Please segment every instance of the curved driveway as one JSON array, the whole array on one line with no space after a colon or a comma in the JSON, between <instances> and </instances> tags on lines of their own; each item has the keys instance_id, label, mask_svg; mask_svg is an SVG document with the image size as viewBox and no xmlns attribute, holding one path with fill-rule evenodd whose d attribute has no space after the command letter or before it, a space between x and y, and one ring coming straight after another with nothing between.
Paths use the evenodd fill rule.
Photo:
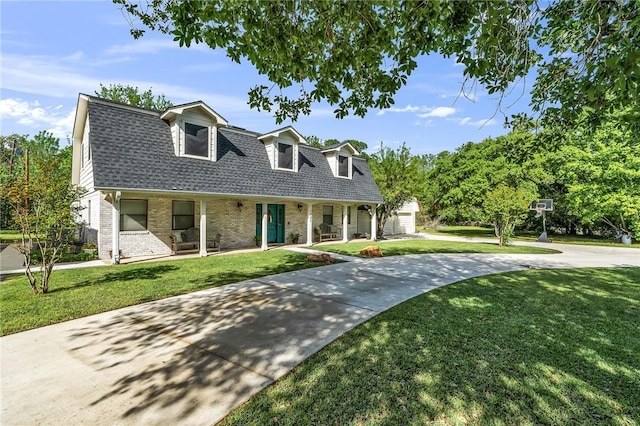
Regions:
<instances>
[{"instance_id":1,"label":"curved driveway","mask_svg":"<svg viewBox=\"0 0 640 426\"><path fill-rule=\"evenodd\" d=\"M551 244L543 246L561 250L563 254L549 255L434 254L356 260L346 263L266 277L126 308L0 338L1 354L1 425L41 424L154 424L211 425L252 395L279 378L305 359L350 329L398 303L446 284L476 276L535 267L546 268L640 266L640 249Z\"/></svg>"}]
</instances>

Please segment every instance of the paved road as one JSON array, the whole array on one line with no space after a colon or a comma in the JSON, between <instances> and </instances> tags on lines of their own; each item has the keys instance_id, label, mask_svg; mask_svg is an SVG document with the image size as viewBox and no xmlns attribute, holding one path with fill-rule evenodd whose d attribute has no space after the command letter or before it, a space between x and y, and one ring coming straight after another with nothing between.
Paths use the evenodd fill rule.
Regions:
<instances>
[{"instance_id":1,"label":"paved road","mask_svg":"<svg viewBox=\"0 0 640 426\"><path fill-rule=\"evenodd\" d=\"M565 251L557 255L418 255L363 260L266 277L135 306L0 338L1 368L1 425L43 424L90 424L101 425L124 424L169 424L212 425L252 395L279 378L305 359L344 333L381 312L403 301L446 284L476 276L535 267L558 268L593 266L640 266L640 250L625 248L608 248L554 244L550 247Z\"/></svg>"}]
</instances>

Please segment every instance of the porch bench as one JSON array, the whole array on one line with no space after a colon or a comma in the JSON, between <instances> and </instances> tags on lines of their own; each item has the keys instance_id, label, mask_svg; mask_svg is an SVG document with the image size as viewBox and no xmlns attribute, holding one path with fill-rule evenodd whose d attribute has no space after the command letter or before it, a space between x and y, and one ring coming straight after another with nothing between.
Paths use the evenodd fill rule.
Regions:
<instances>
[{"instance_id":1,"label":"porch bench","mask_svg":"<svg viewBox=\"0 0 640 426\"><path fill-rule=\"evenodd\" d=\"M184 231L178 231L171 233L170 237L172 254L177 254L180 252L192 252L199 251L200 243L199 228L190 228ZM221 235L216 233L215 237L207 237L206 246L208 251L220 251L220 245Z\"/></svg>"},{"instance_id":2,"label":"porch bench","mask_svg":"<svg viewBox=\"0 0 640 426\"><path fill-rule=\"evenodd\" d=\"M341 229L333 225L325 224L323 223L319 225L319 242L333 240L337 240L341 239Z\"/></svg>"}]
</instances>

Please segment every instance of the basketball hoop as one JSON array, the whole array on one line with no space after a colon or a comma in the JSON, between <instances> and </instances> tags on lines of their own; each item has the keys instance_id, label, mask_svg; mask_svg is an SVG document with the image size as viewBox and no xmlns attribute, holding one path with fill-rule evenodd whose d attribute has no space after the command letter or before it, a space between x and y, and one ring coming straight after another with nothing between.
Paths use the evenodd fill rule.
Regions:
<instances>
[{"instance_id":1,"label":"basketball hoop","mask_svg":"<svg viewBox=\"0 0 640 426\"><path fill-rule=\"evenodd\" d=\"M538 239L539 242L550 242L547 238L546 227L546 212L550 212L554 210L553 203L553 199L540 199L532 202L530 206L530 210L536 212L535 218L542 217L543 223L543 232Z\"/></svg>"}]
</instances>

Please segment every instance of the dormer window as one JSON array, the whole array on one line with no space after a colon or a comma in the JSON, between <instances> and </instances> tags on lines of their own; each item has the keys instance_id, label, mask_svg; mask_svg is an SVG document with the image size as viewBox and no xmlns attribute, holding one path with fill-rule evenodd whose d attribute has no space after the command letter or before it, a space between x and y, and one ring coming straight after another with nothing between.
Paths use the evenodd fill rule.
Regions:
<instances>
[{"instance_id":1,"label":"dormer window","mask_svg":"<svg viewBox=\"0 0 640 426\"><path fill-rule=\"evenodd\" d=\"M201 101L175 106L162 113L160 117L170 125L174 147L175 156L198 158L213 161L217 161L217 129L228 124L226 120Z\"/></svg>"},{"instance_id":2,"label":"dormer window","mask_svg":"<svg viewBox=\"0 0 640 426\"><path fill-rule=\"evenodd\" d=\"M291 170L293 170L293 166L294 162L293 159L294 145L290 144L279 141L278 144L277 168Z\"/></svg>"},{"instance_id":3,"label":"dormer window","mask_svg":"<svg viewBox=\"0 0 640 426\"><path fill-rule=\"evenodd\" d=\"M189 123L185 123L185 154L208 158L209 158L209 131L208 127L198 125Z\"/></svg>"},{"instance_id":4,"label":"dormer window","mask_svg":"<svg viewBox=\"0 0 640 426\"><path fill-rule=\"evenodd\" d=\"M270 164L273 169L283 170L297 172L299 164L299 145L307 143L303 137L294 129L290 126L265 134L259 136L258 139L264 144Z\"/></svg>"},{"instance_id":5,"label":"dormer window","mask_svg":"<svg viewBox=\"0 0 640 426\"><path fill-rule=\"evenodd\" d=\"M326 158L335 177L350 179L352 179L353 160L353 156L359 154L348 142L344 142L329 147L325 147L322 151Z\"/></svg>"},{"instance_id":6,"label":"dormer window","mask_svg":"<svg viewBox=\"0 0 640 426\"><path fill-rule=\"evenodd\" d=\"M338 173L340 177L349 177L349 171L350 157L345 156L341 155L338 155L338 163L339 161L338 168Z\"/></svg>"}]
</instances>

